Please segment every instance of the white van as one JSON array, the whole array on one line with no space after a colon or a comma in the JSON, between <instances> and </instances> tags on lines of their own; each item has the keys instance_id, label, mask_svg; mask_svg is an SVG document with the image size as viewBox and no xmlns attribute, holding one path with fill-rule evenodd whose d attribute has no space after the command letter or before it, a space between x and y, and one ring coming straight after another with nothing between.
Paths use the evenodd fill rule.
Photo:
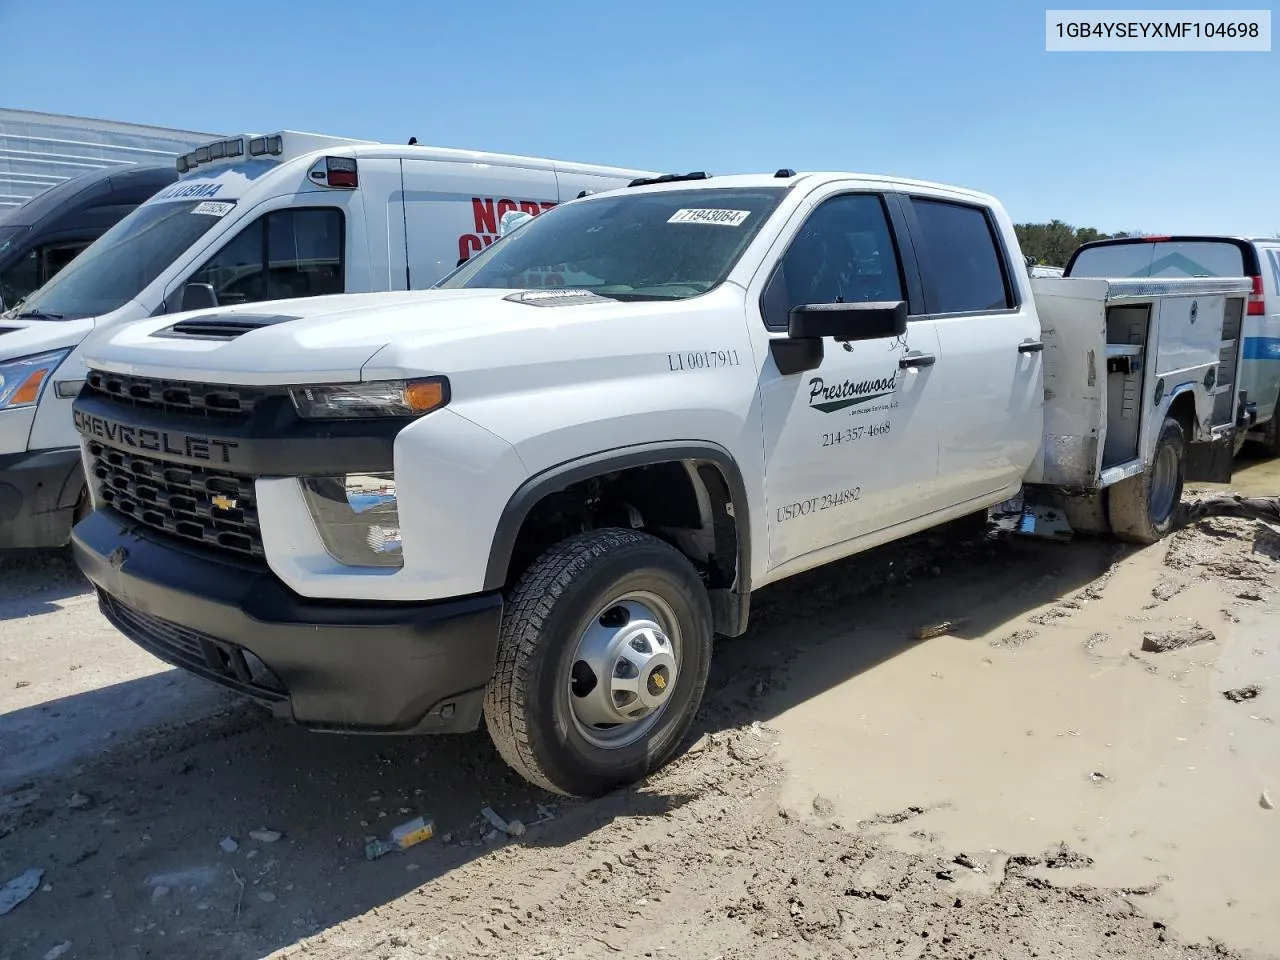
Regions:
<instances>
[{"instance_id":1,"label":"white van","mask_svg":"<svg viewBox=\"0 0 1280 960\"><path fill-rule=\"evenodd\" d=\"M1196 236L1150 236L1101 240L1083 244L1072 255L1065 268L1065 276L1094 278L1251 277L1253 288L1242 321L1242 364L1239 388L1245 394L1244 419L1237 436L1237 453L1246 440L1254 440L1270 457L1280 457L1280 238L1260 239L1220 235Z\"/></svg>"},{"instance_id":2,"label":"white van","mask_svg":"<svg viewBox=\"0 0 1280 960\"><path fill-rule=\"evenodd\" d=\"M88 505L70 407L85 378L81 344L92 334L138 319L204 307L347 293L426 289L498 238L503 215L515 211L534 215L582 193L619 187L653 172L425 146L400 146L286 131L270 135L239 135L209 143L178 159L179 177L96 241L50 282L0 318L0 548L61 546L68 542L71 524ZM562 278L551 273L523 278L528 285L556 285Z\"/></svg>"}]
</instances>

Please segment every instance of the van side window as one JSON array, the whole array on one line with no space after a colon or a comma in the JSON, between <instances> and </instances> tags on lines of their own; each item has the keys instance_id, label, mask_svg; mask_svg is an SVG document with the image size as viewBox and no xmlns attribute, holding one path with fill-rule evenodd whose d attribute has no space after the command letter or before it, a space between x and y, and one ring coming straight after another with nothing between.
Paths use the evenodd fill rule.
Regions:
<instances>
[{"instance_id":1,"label":"van side window","mask_svg":"<svg viewBox=\"0 0 1280 960\"><path fill-rule=\"evenodd\" d=\"M291 208L270 212L247 226L189 278L188 282L212 284L220 305L230 305L267 300L317 296L344 292L345 279L343 253L344 219L341 211L335 208Z\"/></svg>"},{"instance_id":2,"label":"van side window","mask_svg":"<svg viewBox=\"0 0 1280 960\"><path fill-rule=\"evenodd\" d=\"M905 300L900 265L882 198L874 194L847 194L828 199L809 215L784 254L764 293L762 310L769 329L787 329L789 312L795 306L819 303L893 301Z\"/></svg>"},{"instance_id":3,"label":"van side window","mask_svg":"<svg viewBox=\"0 0 1280 960\"><path fill-rule=\"evenodd\" d=\"M991 221L986 211L979 207L948 201L929 200L916 197L911 201L922 236L918 238L927 253L921 265L927 270L926 289L933 288L928 310L932 313L988 312L1013 308L1014 301Z\"/></svg>"}]
</instances>

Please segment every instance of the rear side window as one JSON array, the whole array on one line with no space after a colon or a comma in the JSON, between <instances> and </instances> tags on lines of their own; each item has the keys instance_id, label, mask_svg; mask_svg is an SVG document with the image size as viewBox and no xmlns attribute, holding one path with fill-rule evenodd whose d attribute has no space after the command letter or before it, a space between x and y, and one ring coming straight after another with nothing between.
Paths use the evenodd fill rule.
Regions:
<instances>
[{"instance_id":1,"label":"rear side window","mask_svg":"<svg viewBox=\"0 0 1280 960\"><path fill-rule=\"evenodd\" d=\"M1209 241L1171 241L1167 242L1140 242L1112 244L1080 250L1068 274L1073 277L1102 278L1240 277L1248 274L1241 249L1233 243Z\"/></svg>"},{"instance_id":2,"label":"rear side window","mask_svg":"<svg viewBox=\"0 0 1280 960\"><path fill-rule=\"evenodd\" d=\"M298 298L340 293L344 291L344 220L342 212L335 208L293 208L271 212L249 224L196 272L187 282L211 284L221 305L230 305L268 300Z\"/></svg>"},{"instance_id":3,"label":"rear side window","mask_svg":"<svg viewBox=\"0 0 1280 960\"><path fill-rule=\"evenodd\" d=\"M987 312L1012 308L1013 301L1004 263L988 213L983 208L951 202L914 198L912 204L919 225L920 243L926 253L924 262L927 266L926 288L931 292L929 307L931 313Z\"/></svg>"}]
</instances>

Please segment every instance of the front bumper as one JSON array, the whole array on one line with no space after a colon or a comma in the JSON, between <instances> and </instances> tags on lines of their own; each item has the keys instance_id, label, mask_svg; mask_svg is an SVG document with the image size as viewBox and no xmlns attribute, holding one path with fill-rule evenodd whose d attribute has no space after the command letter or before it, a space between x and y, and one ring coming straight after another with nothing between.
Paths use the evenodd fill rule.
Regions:
<instances>
[{"instance_id":1,"label":"front bumper","mask_svg":"<svg viewBox=\"0 0 1280 960\"><path fill-rule=\"evenodd\" d=\"M495 593L433 603L361 603L301 598L268 571L212 558L132 523L108 510L98 510L76 526L71 538L76 562L96 587L103 612L127 637L162 660L271 706L274 712L309 728L339 732L394 733L440 733L474 731L480 724L484 689L494 670L503 599Z\"/></svg>"},{"instance_id":2,"label":"front bumper","mask_svg":"<svg viewBox=\"0 0 1280 960\"><path fill-rule=\"evenodd\" d=\"M0 549L65 547L69 539L76 503L85 486L79 447L0 455Z\"/></svg>"}]
</instances>

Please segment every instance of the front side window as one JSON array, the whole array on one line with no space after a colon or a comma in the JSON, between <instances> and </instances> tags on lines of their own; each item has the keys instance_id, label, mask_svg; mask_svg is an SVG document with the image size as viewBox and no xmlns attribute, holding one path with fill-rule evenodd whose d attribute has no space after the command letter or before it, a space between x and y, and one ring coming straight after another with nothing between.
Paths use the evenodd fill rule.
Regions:
<instances>
[{"instance_id":1,"label":"front side window","mask_svg":"<svg viewBox=\"0 0 1280 960\"><path fill-rule=\"evenodd\" d=\"M1011 308L1013 303L997 241L987 212L982 208L959 203L915 198L912 203L921 232L920 240L927 254L925 261L933 291L929 309L933 313L989 312Z\"/></svg>"},{"instance_id":2,"label":"front side window","mask_svg":"<svg viewBox=\"0 0 1280 960\"><path fill-rule=\"evenodd\" d=\"M136 297L200 237L219 223L227 211L230 200L213 205L197 201L145 203L119 222L68 264L24 303L19 314L32 313L51 319L71 319L105 314L117 309Z\"/></svg>"},{"instance_id":3,"label":"front side window","mask_svg":"<svg viewBox=\"0 0 1280 960\"><path fill-rule=\"evenodd\" d=\"M90 245L88 241L79 241L55 244L42 248L41 283L46 283L59 273Z\"/></svg>"},{"instance_id":4,"label":"front side window","mask_svg":"<svg viewBox=\"0 0 1280 960\"><path fill-rule=\"evenodd\" d=\"M550 285L591 291L607 298L630 300L679 300L703 294L721 284L787 191L785 187L723 188L626 193L576 201L547 210L484 250L438 284L437 288L519 288Z\"/></svg>"},{"instance_id":5,"label":"front side window","mask_svg":"<svg viewBox=\"0 0 1280 960\"><path fill-rule=\"evenodd\" d=\"M874 194L839 195L822 203L806 220L784 254L766 290L764 304L766 323L771 329L785 329L791 308L802 305L844 302L892 302L904 299L900 265L882 198Z\"/></svg>"},{"instance_id":6,"label":"front side window","mask_svg":"<svg viewBox=\"0 0 1280 960\"><path fill-rule=\"evenodd\" d=\"M292 208L270 212L249 224L189 278L187 282L208 284L213 287L219 304L227 305L341 293L344 289L343 239L344 219L341 211L335 208Z\"/></svg>"},{"instance_id":7,"label":"front side window","mask_svg":"<svg viewBox=\"0 0 1280 960\"><path fill-rule=\"evenodd\" d=\"M0 302L5 310L11 308L40 287L39 251L32 249L0 272Z\"/></svg>"}]
</instances>

